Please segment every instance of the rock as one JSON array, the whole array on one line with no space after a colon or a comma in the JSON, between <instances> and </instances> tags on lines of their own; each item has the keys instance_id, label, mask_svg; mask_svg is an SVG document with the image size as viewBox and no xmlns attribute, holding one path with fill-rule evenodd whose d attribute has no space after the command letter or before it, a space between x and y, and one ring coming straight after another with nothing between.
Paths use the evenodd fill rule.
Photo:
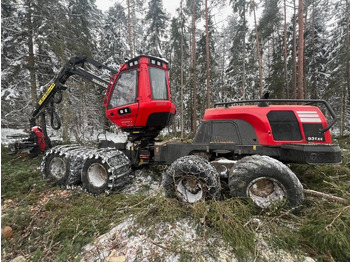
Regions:
<instances>
[{"instance_id":1,"label":"rock","mask_svg":"<svg viewBox=\"0 0 350 262\"><path fill-rule=\"evenodd\" d=\"M3 237L7 240L13 237L13 231L11 227L7 226L5 228L1 230L1 235L3 239Z\"/></svg>"},{"instance_id":2,"label":"rock","mask_svg":"<svg viewBox=\"0 0 350 262\"><path fill-rule=\"evenodd\" d=\"M310 257L305 257L303 262L315 262L315 260Z\"/></svg>"},{"instance_id":3,"label":"rock","mask_svg":"<svg viewBox=\"0 0 350 262\"><path fill-rule=\"evenodd\" d=\"M107 257L105 261L108 262L125 262L126 260L125 256L123 255L124 256L112 257Z\"/></svg>"},{"instance_id":4,"label":"rock","mask_svg":"<svg viewBox=\"0 0 350 262\"><path fill-rule=\"evenodd\" d=\"M13 262L26 262L26 260L23 256L19 256L17 257L10 261Z\"/></svg>"}]
</instances>

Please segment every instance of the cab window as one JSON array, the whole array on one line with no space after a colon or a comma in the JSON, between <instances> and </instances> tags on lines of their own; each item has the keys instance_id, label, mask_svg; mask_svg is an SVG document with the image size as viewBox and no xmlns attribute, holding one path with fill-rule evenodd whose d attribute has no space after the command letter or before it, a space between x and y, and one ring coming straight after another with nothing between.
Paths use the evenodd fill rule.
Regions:
<instances>
[{"instance_id":1,"label":"cab window","mask_svg":"<svg viewBox=\"0 0 350 262\"><path fill-rule=\"evenodd\" d=\"M120 74L116 84L115 85L111 95L110 98L108 107L109 109L129 104L134 103L136 102L137 82L137 71L138 70L135 69L131 70L125 71Z\"/></svg>"},{"instance_id":2,"label":"cab window","mask_svg":"<svg viewBox=\"0 0 350 262\"><path fill-rule=\"evenodd\" d=\"M167 83L165 70L153 67L150 67L149 70L150 74L150 78L152 93L153 100L168 100Z\"/></svg>"}]
</instances>

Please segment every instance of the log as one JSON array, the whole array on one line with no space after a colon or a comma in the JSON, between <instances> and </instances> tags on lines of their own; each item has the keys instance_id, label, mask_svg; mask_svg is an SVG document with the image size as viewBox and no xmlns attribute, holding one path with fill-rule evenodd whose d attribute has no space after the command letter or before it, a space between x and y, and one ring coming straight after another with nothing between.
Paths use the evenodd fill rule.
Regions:
<instances>
[{"instance_id":1,"label":"log","mask_svg":"<svg viewBox=\"0 0 350 262\"><path fill-rule=\"evenodd\" d=\"M335 202L343 204L349 203L348 202L346 199L339 197L328 194L321 192L313 190L307 189L303 189L303 193L306 195L308 195L316 197L320 197L327 200L327 201L331 202Z\"/></svg>"}]
</instances>

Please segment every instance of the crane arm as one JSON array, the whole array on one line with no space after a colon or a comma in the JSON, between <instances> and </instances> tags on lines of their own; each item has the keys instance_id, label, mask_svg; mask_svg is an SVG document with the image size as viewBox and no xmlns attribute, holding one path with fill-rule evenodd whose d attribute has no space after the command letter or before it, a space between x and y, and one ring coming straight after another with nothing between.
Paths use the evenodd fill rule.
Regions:
<instances>
[{"instance_id":1,"label":"crane arm","mask_svg":"<svg viewBox=\"0 0 350 262\"><path fill-rule=\"evenodd\" d=\"M85 63L91 64L98 69L106 69L113 74L117 74L117 71L93 59L86 56L77 56L71 58L63 67L54 81L48 88L37 103L30 120L31 126L35 125L36 119L43 111L46 108L53 105L53 103L60 103L62 98L61 91L68 89L65 85L66 81L73 75L78 75L91 82L100 86L107 88L109 82L85 70L84 67ZM60 124L58 128L52 127L59 130ZM59 98L55 98L55 94Z\"/></svg>"}]
</instances>

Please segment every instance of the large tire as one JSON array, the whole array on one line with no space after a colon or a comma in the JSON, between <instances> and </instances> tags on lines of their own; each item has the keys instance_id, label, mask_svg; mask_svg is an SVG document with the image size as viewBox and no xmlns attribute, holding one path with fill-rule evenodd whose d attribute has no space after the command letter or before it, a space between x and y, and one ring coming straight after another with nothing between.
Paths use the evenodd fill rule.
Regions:
<instances>
[{"instance_id":1,"label":"large tire","mask_svg":"<svg viewBox=\"0 0 350 262\"><path fill-rule=\"evenodd\" d=\"M180 157L175 162L171 164L167 171L162 174L162 186L168 197L176 197L184 202L191 203L197 202L201 200L216 199L219 197L221 188L219 175L215 168L206 160L199 156L195 155Z\"/></svg>"},{"instance_id":2,"label":"large tire","mask_svg":"<svg viewBox=\"0 0 350 262\"><path fill-rule=\"evenodd\" d=\"M300 205L303 201L303 187L296 175L284 164L277 160L267 156L254 155L252 156L248 156L240 160L231 170L229 176L229 186L231 195L235 197L249 197L259 208L266 208L272 206L278 202L287 200L290 206L293 207Z\"/></svg>"},{"instance_id":3,"label":"large tire","mask_svg":"<svg viewBox=\"0 0 350 262\"><path fill-rule=\"evenodd\" d=\"M76 172L72 172L76 159L77 153L84 149L84 148L80 146L72 145L69 146L57 146L53 148L46 153L43 158L41 167L44 178L48 179L56 184L61 185L68 185L68 186L80 183L81 170L77 176Z\"/></svg>"},{"instance_id":4,"label":"large tire","mask_svg":"<svg viewBox=\"0 0 350 262\"><path fill-rule=\"evenodd\" d=\"M129 180L129 174L131 171L130 162L128 158L122 152L118 150L108 149L100 149L90 152L89 158L84 162L81 175L82 184L84 189L93 194L110 193L114 188L121 189Z\"/></svg>"},{"instance_id":5,"label":"large tire","mask_svg":"<svg viewBox=\"0 0 350 262\"><path fill-rule=\"evenodd\" d=\"M68 175L67 160L65 156L61 155L57 152L49 152L44 156L43 161L42 160L44 166L43 169L43 177L54 183L60 185L65 185L68 177Z\"/></svg>"},{"instance_id":6,"label":"large tire","mask_svg":"<svg viewBox=\"0 0 350 262\"><path fill-rule=\"evenodd\" d=\"M81 176L83 165L85 161L84 157L82 156L91 150L91 149L78 146L79 147L72 148L68 153L67 167L69 172L66 183L67 186L77 185L81 183Z\"/></svg>"}]
</instances>

